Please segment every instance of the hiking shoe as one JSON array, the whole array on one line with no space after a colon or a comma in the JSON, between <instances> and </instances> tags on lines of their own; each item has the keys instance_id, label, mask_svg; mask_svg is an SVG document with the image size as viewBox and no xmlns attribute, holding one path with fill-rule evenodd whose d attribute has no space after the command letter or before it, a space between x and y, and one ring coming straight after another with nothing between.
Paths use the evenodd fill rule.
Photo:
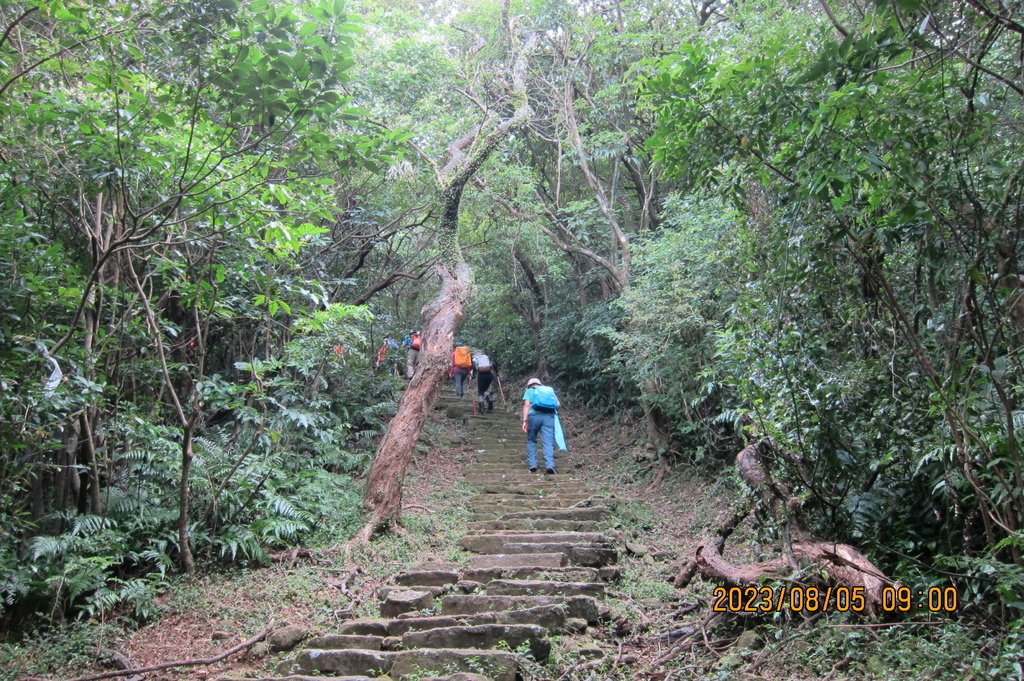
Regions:
<instances>
[{"instance_id":1,"label":"hiking shoe","mask_svg":"<svg viewBox=\"0 0 1024 681\"><path fill-rule=\"evenodd\" d=\"M549 475L553 475L555 474L555 470L551 468L547 468L545 471L545 474Z\"/></svg>"},{"instance_id":2,"label":"hiking shoe","mask_svg":"<svg viewBox=\"0 0 1024 681\"><path fill-rule=\"evenodd\" d=\"M535 467L533 467L528 470L532 473L536 473L538 469Z\"/></svg>"}]
</instances>

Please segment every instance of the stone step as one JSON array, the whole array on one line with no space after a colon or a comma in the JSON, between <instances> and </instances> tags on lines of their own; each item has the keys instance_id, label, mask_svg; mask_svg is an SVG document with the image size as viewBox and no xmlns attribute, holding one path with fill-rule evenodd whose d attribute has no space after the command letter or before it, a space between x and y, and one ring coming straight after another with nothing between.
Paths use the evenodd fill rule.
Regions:
<instances>
[{"instance_id":1,"label":"stone step","mask_svg":"<svg viewBox=\"0 0 1024 681\"><path fill-rule=\"evenodd\" d=\"M378 630L386 632L389 637L400 637L409 632L457 626L471 626L487 624L509 625L514 624L531 624L544 627L554 633L565 633L568 616L567 610L563 604L539 606L517 610L491 612L459 616L437 616L402 618L390 620L383 620Z\"/></svg>"},{"instance_id":2,"label":"stone step","mask_svg":"<svg viewBox=\"0 0 1024 681\"><path fill-rule=\"evenodd\" d=\"M325 672L360 677L378 678L385 675L397 681L426 678L431 675L447 675L459 672L482 673L494 681L515 681L518 666L515 655L509 652L466 648L462 649L431 648L404 651L328 650L304 650L278 664L277 673L291 675L311 675Z\"/></svg>"},{"instance_id":3,"label":"stone step","mask_svg":"<svg viewBox=\"0 0 1024 681\"><path fill-rule=\"evenodd\" d=\"M472 485L481 494L491 494L507 496L552 496L571 495L589 498L586 488L582 483L574 482L561 482L525 484L518 484L501 482Z\"/></svg>"},{"instance_id":4,"label":"stone step","mask_svg":"<svg viewBox=\"0 0 1024 681\"><path fill-rule=\"evenodd\" d=\"M326 676L318 675L314 676L304 675L272 676L263 676L255 677L249 676L241 677L226 675L218 677L218 681L379 681L374 677L345 675L347 676Z\"/></svg>"},{"instance_id":5,"label":"stone step","mask_svg":"<svg viewBox=\"0 0 1024 681\"><path fill-rule=\"evenodd\" d=\"M583 478L571 473L567 473L553 477L544 475L541 470L534 474L525 468L525 456L524 460L513 466L503 468L489 464L472 463L467 466L481 467L477 470L466 471L465 475L468 482L475 483L513 482L520 484L527 484L557 482L584 482Z\"/></svg>"},{"instance_id":6,"label":"stone step","mask_svg":"<svg viewBox=\"0 0 1024 681\"><path fill-rule=\"evenodd\" d=\"M431 607L435 595L431 590L402 587L392 589L387 592L380 607L381 614L385 617L394 617L402 613L423 610Z\"/></svg>"},{"instance_id":7,"label":"stone step","mask_svg":"<svg viewBox=\"0 0 1024 681\"><path fill-rule=\"evenodd\" d=\"M598 621L599 610L595 599L588 596L533 596L517 595L513 596L499 595L448 595L441 602L441 615L461 615L513 610L521 610L540 606L565 605L568 617L586 620L589 625Z\"/></svg>"},{"instance_id":8,"label":"stone step","mask_svg":"<svg viewBox=\"0 0 1024 681\"><path fill-rule=\"evenodd\" d=\"M469 531L481 532L496 531L535 531L539 530L550 531L598 531L602 524L596 521L574 520L542 519L519 519L517 520L502 520L474 521L467 524Z\"/></svg>"},{"instance_id":9,"label":"stone step","mask_svg":"<svg viewBox=\"0 0 1024 681\"><path fill-rule=\"evenodd\" d=\"M455 626L408 632L401 637L402 648L409 650L419 648L438 648L459 649L463 648L484 649L493 648L503 642L513 650L527 644L534 660L539 662L547 659L550 654L551 646L546 629L532 624L480 624L482 625Z\"/></svg>"},{"instance_id":10,"label":"stone step","mask_svg":"<svg viewBox=\"0 0 1024 681\"><path fill-rule=\"evenodd\" d=\"M529 580L498 579L487 582L487 595L538 595L589 596L597 598L603 598L605 594L605 584L598 582L576 582Z\"/></svg>"},{"instance_id":11,"label":"stone step","mask_svg":"<svg viewBox=\"0 0 1024 681\"><path fill-rule=\"evenodd\" d=\"M501 651L473 649L437 649L431 648L406 651L398 654L392 667L389 676L396 681L418 681L435 676L441 676L445 678L458 673L473 674L472 678L484 677L496 681L515 681L517 676L518 662L514 653Z\"/></svg>"},{"instance_id":12,"label":"stone step","mask_svg":"<svg viewBox=\"0 0 1024 681\"><path fill-rule=\"evenodd\" d=\"M294 657L283 660L275 669L278 674L292 675L301 674L333 673L345 676L362 676L375 677L390 673L397 653L390 652L359 650L330 650L302 649Z\"/></svg>"},{"instance_id":13,"label":"stone step","mask_svg":"<svg viewBox=\"0 0 1024 681\"><path fill-rule=\"evenodd\" d=\"M601 543L605 538L605 534L594 532L550 532L534 533L501 532L489 534L473 534L464 536L458 544L464 549L476 553L516 553L501 550L507 543L527 543L588 544Z\"/></svg>"},{"instance_id":14,"label":"stone step","mask_svg":"<svg viewBox=\"0 0 1024 681\"><path fill-rule=\"evenodd\" d=\"M474 556L470 558L468 568L514 568L527 567L538 570L562 567L568 565L568 557L565 553L557 552L532 553L514 555L498 554Z\"/></svg>"},{"instance_id":15,"label":"stone step","mask_svg":"<svg viewBox=\"0 0 1024 681\"><path fill-rule=\"evenodd\" d=\"M527 566L521 567L467 568L465 574L466 578L485 585L496 579L544 579L552 581L596 581L603 578L600 570L596 568L574 567L540 568Z\"/></svg>"},{"instance_id":16,"label":"stone step","mask_svg":"<svg viewBox=\"0 0 1024 681\"><path fill-rule=\"evenodd\" d=\"M313 649L326 649L337 650L346 649L369 650L381 650L385 637L376 635L336 634L317 636L307 641L302 644L304 648Z\"/></svg>"},{"instance_id":17,"label":"stone step","mask_svg":"<svg viewBox=\"0 0 1024 681\"><path fill-rule=\"evenodd\" d=\"M534 497L524 497L517 499L509 499L502 503L486 502L470 502L470 509L472 513L489 514L489 517L483 519L493 519L497 517L525 510L545 512L570 509L575 508L576 501L567 501L556 498ZM470 518L475 521L481 518Z\"/></svg>"},{"instance_id":18,"label":"stone step","mask_svg":"<svg viewBox=\"0 0 1024 681\"><path fill-rule=\"evenodd\" d=\"M434 598L451 590L452 586L439 586L417 585L413 586L405 585L385 585L377 588L376 594L380 600L387 602L392 593L407 592L411 590L419 592L427 592ZM421 609L424 607L429 607L429 604L414 609Z\"/></svg>"},{"instance_id":19,"label":"stone step","mask_svg":"<svg viewBox=\"0 0 1024 681\"><path fill-rule=\"evenodd\" d=\"M460 572L448 570L421 570L419 571L405 571L395 576L395 583L399 585L408 586L423 586L438 587L457 583L461 578Z\"/></svg>"},{"instance_id":20,"label":"stone step","mask_svg":"<svg viewBox=\"0 0 1024 681\"><path fill-rule=\"evenodd\" d=\"M589 500L590 495L553 493L549 496L543 496L537 495L529 497L522 495L490 494L481 494L472 499L470 503L471 509L476 510L487 510L489 506L495 508L505 506L510 506L519 510L531 510L574 507L577 503Z\"/></svg>"},{"instance_id":21,"label":"stone step","mask_svg":"<svg viewBox=\"0 0 1024 681\"><path fill-rule=\"evenodd\" d=\"M567 509L533 510L523 510L506 513L500 520L537 519L589 520L601 520L608 516L609 510L603 505L591 504L591 505Z\"/></svg>"},{"instance_id":22,"label":"stone step","mask_svg":"<svg viewBox=\"0 0 1024 681\"><path fill-rule=\"evenodd\" d=\"M565 554L568 558L570 564L587 567L603 567L617 562L618 555L615 548L603 543L582 544L572 543L506 543L502 548L504 555L511 555L519 553L532 554L542 551L555 551Z\"/></svg>"}]
</instances>

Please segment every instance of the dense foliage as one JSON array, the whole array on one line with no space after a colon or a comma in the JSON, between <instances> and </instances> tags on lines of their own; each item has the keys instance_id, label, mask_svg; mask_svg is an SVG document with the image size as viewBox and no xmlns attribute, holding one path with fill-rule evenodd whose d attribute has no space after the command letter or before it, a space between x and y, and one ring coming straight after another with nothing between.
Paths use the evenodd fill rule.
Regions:
<instances>
[{"instance_id":1,"label":"dense foliage","mask_svg":"<svg viewBox=\"0 0 1024 681\"><path fill-rule=\"evenodd\" d=\"M956 582L973 616L988 616L1018 632L1024 587L1024 461L1020 449L1024 283L1021 278L1024 14L1014 3L926 0L714 2L534 0L510 4L524 53L531 122L495 148L464 189L457 235L476 288L459 338L488 352L508 376L538 371L589 412L644 420L648 456L659 466L725 467L746 441L770 437L785 452L775 471L796 493L820 537L855 543L889 573L912 584ZM79 608L96 613L126 601L146 616L146 594L174 564L191 570L190 552L220 559L263 560L269 547L296 540L324 511L355 515L352 483L393 399L393 383L369 370L384 335L404 336L435 289L432 267L448 253L437 238L439 166L473 152L474 135L521 105L507 78L510 48L495 39L504 20L497 4L283 2L95 3L81 2L7 4L0 13L0 274L0 463L0 567L5 603L54 614ZM1020 649L1010 636L1003 657Z\"/></svg>"},{"instance_id":2,"label":"dense foliage","mask_svg":"<svg viewBox=\"0 0 1024 681\"><path fill-rule=\"evenodd\" d=\"M191 570L192 555L263 562L268 548L296 540L329 511L358 515L358 499L349 475L361 472L368 456L359 441L380 428L393 400L391 385L370 375L369 310L345 304L356 281L351 252L362 226L344 214L352 175L374 171L393 154L399 136L370 126L344 93L358 29L339 2L310 3L298 8L281 3L99 4L84 2L4 5L0 60L7 75L0 86L0 268L4 283L0 296L0 447L4 453L0 470L0 586L5 614L103 613L124 601L141 617L151 614L150 593L175 561Z\"/></svg>"}]
</instances>

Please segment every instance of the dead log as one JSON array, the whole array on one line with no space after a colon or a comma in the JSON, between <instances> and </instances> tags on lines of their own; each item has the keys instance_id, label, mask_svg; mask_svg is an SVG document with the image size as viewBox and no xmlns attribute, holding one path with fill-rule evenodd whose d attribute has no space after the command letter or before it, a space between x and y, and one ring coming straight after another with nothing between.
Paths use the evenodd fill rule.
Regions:
<instances>
[{"instance_id":1,"label":"dead log","mask_svg":"<svg viewBox=\"0 0 1024 681\"><path fill-rule=\"evenodd\" d=\"M867 610L873 614L880 612L882 589L894 583L856 548L847 544L819 540L810 532L802 518L802 505L785 482L775 479L771 472L772 457L781 456L789 460L770 440L766 439L743 449L737 456L736 463L740 476L760 501L768 515L781 528L783 557L744 566L735 566L725 560L722 554L726 539L746 514L735 513L730 521L718 531L718 539L705 542L697 548L694 560L681 571L676 580L680 584L688 582L696 569L705 578L725 586L741 586L757 583L768 578L785 578L806 567L815 568L806 571L812 580L823 584L862 589Z\"/></svg>"},{"instance_id":2,"label":"dead log","mask_svg":"<svg viewBox=\"0 0 1024 681\"><path fill-rule=\"evenodd\" d=\"M815 566L810 572L814 580L824 584L863 589L866 609L873 614L879 614L883 588L892 584L891 580L855 548L847 544L820 542L809 543L797 542L792 547L794 555L800 563ZM735 566L725 560L715 546L708 542L697 548L695 561L702 577L726 586L743 586L758 583L769 578L785 578L791 576L792 571L786 559L780 558L742 566Z\"/></svg>"}]
</instances>

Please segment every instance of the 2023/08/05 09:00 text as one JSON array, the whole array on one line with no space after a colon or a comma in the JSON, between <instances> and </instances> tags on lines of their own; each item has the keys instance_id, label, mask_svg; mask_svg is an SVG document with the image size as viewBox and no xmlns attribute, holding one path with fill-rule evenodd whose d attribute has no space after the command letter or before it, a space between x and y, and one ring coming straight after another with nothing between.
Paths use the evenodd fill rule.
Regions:
<instances>
[{"instance_id":1,"label":"2023/08/05 09:00 text","mask_svg":"<svg viewBox=\"0 0 1024 681\"><path fill-rule=\"evenodd\" d=\"M836 587L796 586L773 587L752 585L743 587L716 587L713 592L712 610L719 612L767 612L788 610L796 612L862 612L866 610L866 601L863 587ZM940 587L913 588L904 586L887 586L882 589L880 607L883 612L953 612L958 609L960 600L957 588L952 586Z\"/></svg>"}]
</instances>

